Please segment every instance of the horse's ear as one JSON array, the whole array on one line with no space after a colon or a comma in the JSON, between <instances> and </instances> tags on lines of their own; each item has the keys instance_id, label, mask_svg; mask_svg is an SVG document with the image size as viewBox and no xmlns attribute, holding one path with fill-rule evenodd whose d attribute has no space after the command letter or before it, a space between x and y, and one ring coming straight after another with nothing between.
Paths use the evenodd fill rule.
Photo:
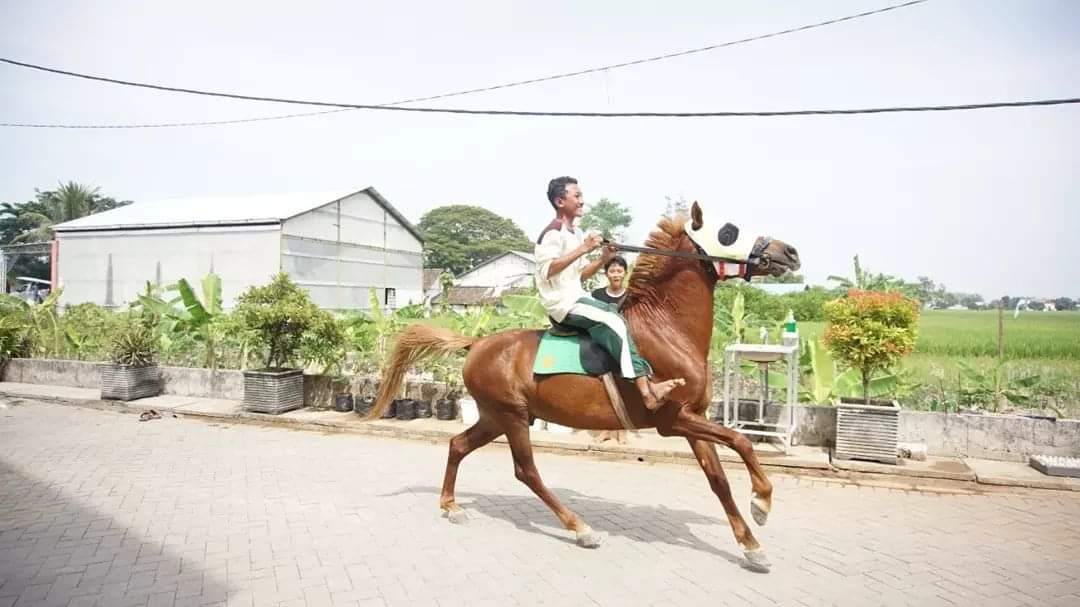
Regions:
<instances>
[{"instance_id":1,"label":"horse's ear","mask_svg":"<svg viewBox=\"0 0 1080 607\"><path fill-rule=\"evenodd\" d=\"M696 231L701 229L703 225L703 213L697 201L692 204L691 211L691 217L692 221L691 228Z\"/></svg>"}]
</instances>

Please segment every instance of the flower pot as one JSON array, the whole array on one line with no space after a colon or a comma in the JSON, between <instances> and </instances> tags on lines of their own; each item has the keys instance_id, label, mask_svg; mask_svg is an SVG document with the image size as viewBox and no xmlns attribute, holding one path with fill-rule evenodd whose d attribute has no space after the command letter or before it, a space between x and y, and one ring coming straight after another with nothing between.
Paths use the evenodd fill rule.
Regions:
<instances>
[{"instance_id":1,"label":"flower pot","mask_svg":"<svg viewBox=\"0 0 1080 607\"><path fill-rule=\"evenodd\" d=\"M411 399L404 399L399 401L396 408L396 419L405 421L415 419L416 415L416 401Z\"/></svg>"},{"instance_id":2,"label":"flower pot","mask_svg":"<svg viewBox=\"0 0 1080 607\"><path fill-rule=\"evenodd\" d=\"M365 416L369 414L375 403L375 398L371 396L368 396L354 399L354 412L361 416Z\"/></svg>"},{"instance_id":3,"label":"flower pot","mask_svg":"<svg viewBox=\"0 0 1080 607\"><path fill-rule=\"evenodd\" d=\"M899 416L900 406L895 400L871 400L868 406L863 399L844 397L836 407L836 440L834 457L845 460L852 459L869 460L889 464L897 464Z\"/></svg>"},{"instance_id":4,"label":"flower pot","mask_svg":"<svg viewBox=\"0 0 1080 607\"><path fill-rule=\"evenodd\" d=\"M135 399L157 396L161 391L161 369L155 365L144 367L134 367L109 363L101 364L101 399L108 400L130 401Z\"/></svg>"},{"instance_id":5,"label":"flower pot","mask_svg":"<svg viewBox=\"0 0 1080 607\"><path fill-rule=\"evenodd\" d=\"M431 401L423 400L415 400L416 408L416 418L432 418L432 406Z\"/></svg>"},{"instance_id":6,"label":"flower pot","mask_svg":"<svg viewBox=\"0 0 1080 607\"><path fill-rule=\"evenodd\" d=\"M437 420L451 420L456 419L456 404L454 400L444 398L436 401L435 406L435 415Z\"/></svg>"},{"instance_id":7,"label":"flower pot","mask_svg":"<svg viewBox=\"0 0 1080 607\"><path fill-rule=\"evenodd\" d=\"M471 398L463 398L459 400L459 404L463 423L471 426L477 422L479 418L478 408L476 402Z\"/></svg>"},{"instance_id":8,"label":"flower pot","mask_svg":"<svg viewBox=\"0 0 1080 607\"><path fill-rule=\"evenodd\" d=\"M388 419L395 418L398 405L403 399L394 399L386 410L381 417L381 419Z\"/></svg>"},{"instance_id":9,"label":"flower pot","mask_svg":"<svg viewBox=\"0 0 1080 607\"><path fill-rule=\"evenodd\" d=\"M303 371L299 369L287 369L285 370L273 370L243 371L244 379L244 406L247 411L272 414L279 414L303 407Z\"/></svg>"},{"instance_id":10,"label":"flower pot","mask_svg":"<svg viewBox=\"0 0 1080 607\"><path fill-rule=\"evenodd\" d=\"M354 410L353 394L348 393L336 394L334 398L334 410L340 412L350 412Z\"/></svg>"}]
</instances>

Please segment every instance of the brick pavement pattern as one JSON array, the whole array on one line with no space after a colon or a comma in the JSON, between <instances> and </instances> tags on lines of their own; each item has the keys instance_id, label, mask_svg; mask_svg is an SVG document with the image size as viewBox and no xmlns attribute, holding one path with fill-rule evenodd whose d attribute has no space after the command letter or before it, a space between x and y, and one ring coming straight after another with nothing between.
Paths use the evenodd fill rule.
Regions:
<instances>
[{"instance_id":1,"label":"brick pavement pattern","mask_svg":"<svg viewBox=\"0 0 1080 607\"><path fill-rule=\"evenodd\" d=\"M720 506L697 468L610 462L538 453L538 464L547 484L605 538L600 550L580 549L545 506L515 479L508 449L492 445L466 458L459 477L459 500L474 518L468 526L452 526L438 513L437 498L447 446L342 434L330 434L172 418L141 422L133 415L25 401L10 401L0 412L0 607L32 605L125 607L129 606L276 605L292 607L331 605L921 605L1080 605L1080 501L1075 494L1044 491L1019 495L982 495L909 492L773 474L776 504L769 525L756 531L774 565L769 575L746 571ZM749 483L744 470L726 465L739 504L748 516Z\"/></svg>"}]
</instances>

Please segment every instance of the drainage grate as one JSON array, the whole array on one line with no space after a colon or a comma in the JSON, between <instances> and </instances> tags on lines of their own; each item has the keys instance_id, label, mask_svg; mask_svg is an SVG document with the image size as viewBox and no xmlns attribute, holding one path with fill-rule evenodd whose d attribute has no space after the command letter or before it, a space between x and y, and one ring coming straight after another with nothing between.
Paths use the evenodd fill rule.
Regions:
<instances>
[{"instance_id":1,"label":"drainage grate","mask_svg":"<svg viewBox=\"0 0 1080 607\"><path fill-rule=\"evenodd\" d=\"M1030 466L1045 474L1053 476L1064 476L1080 478L1080 458L1074 457L1040 455L1032 455L1029 460Z\"/></svg>"}]
</instances>

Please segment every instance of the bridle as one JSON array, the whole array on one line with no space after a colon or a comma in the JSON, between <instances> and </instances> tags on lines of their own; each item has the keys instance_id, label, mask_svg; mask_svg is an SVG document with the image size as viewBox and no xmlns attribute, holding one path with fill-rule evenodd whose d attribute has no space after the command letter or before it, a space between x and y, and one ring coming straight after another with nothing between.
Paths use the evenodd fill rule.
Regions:
<instances>
[{"instance_id":1,"label":"bridle","mask_svg":"<svg viewBox=\"0 0 1080 607\"><path fill-rule=\"evenodd\" d=\"M631 252L697 260L701 261L707 272L719 281L732 277L742 278L749 283L754 268L767 269L771 264L771 258L766 250L772 241L772 237L764 236L758 238L754 245L748 258L744 260L733 258L707 255L702 248L691 240L697 253L692 253L621 244L606 239L602 241L603 245L613 247L617 250ZM737 271L729 275L725 271L728 264L739 266ZM721 264L718 272L714 262Z\"/></svg>"}]
</instances>

